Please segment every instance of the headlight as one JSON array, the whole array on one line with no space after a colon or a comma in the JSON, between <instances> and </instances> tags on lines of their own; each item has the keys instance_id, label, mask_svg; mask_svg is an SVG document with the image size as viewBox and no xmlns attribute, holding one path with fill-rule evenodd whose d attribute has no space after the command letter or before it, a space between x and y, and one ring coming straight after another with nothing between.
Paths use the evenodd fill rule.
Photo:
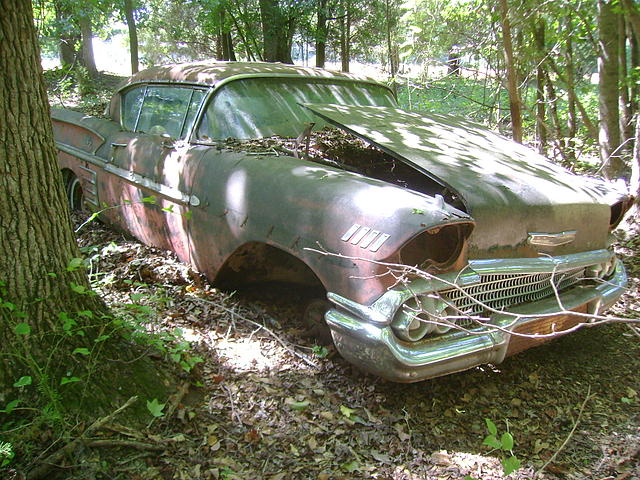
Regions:
<instances>
[{"instance_id":1,"label":"headlight","mask_svg":"<svg viewBox=\"0 0 640 480\"><path fill-rule=\"evenodd\" d=\"M429 334L443 334L453 328L447 324L451 322L446 317L454 314L453 310L448 303L436 294L416 296L406 301L397 311L391 324L394 333L402 340L414 342L420 340Z\"/></svg>"},{"instance_id":2,"label":"headlight","mask_svg":"<svg viewBox=\"0 0 640 480\"><path fill-rule=\"evenodd\" d=\"M462 223L431 228L421 233L405 244L399 251L401 264L412 266L418 266L424 270L432 267L440 271L444 270L456 263L463 253L465 242L473 227L473 223Z\"/></svg>"}]
</instances>

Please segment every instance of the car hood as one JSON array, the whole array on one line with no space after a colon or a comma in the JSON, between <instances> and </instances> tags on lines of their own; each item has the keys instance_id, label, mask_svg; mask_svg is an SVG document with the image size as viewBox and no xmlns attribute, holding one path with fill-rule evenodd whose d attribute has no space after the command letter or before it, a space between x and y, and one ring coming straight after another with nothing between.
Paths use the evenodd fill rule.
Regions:
<instances>
[{"instance_id":1,"label":"car hood","mask_svg":"<svg viewBox=\"0 0 640 480\"><path fill-rule=\"evenodd\" d=\"M607 186L602 181L574 175L524 146L473 123L447 115L414 113L395 108L305 104L307 108L328 122L359 137L411 166L457 193L463 200L468 212L478 222L471 240L471 255L480 258L511 256L535 256L541 253L563 254L606 247L610 215L610 210ZM527 241L531 233L556 233L577 230L574 241L545 252L533 248Z\"/></svg>"}]
</instances>

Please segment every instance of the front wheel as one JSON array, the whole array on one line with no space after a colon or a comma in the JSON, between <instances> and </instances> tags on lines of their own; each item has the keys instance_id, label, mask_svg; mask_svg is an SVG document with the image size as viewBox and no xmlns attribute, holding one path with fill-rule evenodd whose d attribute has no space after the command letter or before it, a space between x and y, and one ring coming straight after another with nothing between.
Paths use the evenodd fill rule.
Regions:
<instances>
[{"instance_id":1,"label":"front wheel","mask_svg":"<svg viewBox=\"0 0 640 480\"><path fill-rule=\"evenodd\" d=\"M325 313L330 309L332 305L328 300L322 299L314 299L307 304L303 317L304 323L307 329L308 335L315 338L319 345L331 345L333 342L330 329L325 320Z\"/></svg>"}]
</instances>

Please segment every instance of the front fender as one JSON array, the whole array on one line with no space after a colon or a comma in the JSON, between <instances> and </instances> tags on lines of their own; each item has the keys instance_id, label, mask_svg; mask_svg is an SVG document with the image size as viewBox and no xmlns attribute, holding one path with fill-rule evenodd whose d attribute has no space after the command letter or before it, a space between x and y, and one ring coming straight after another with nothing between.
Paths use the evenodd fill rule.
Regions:
<instances>
[{"instance_id":1,"label":"front fender","mask_svg":"<svg viewBox=\"0 0 640 480\"><path fill-rule=\"evenodd\" d=\"M327 289L365 303L376 298L389 286L390 278L376 278L383 267L375 263L391 259L401 246L424 230L441 225L472 222L468 215L445 204L442 200L353 173L286 156L265 156L219 150L205 154L195 178L193 193L201 199L201 205L194 212L192 227L194 259L197 267L213 278L225 259L242 244L255 241L273 245L299 258L312 269Z\"/></svg>"}]
</instances>

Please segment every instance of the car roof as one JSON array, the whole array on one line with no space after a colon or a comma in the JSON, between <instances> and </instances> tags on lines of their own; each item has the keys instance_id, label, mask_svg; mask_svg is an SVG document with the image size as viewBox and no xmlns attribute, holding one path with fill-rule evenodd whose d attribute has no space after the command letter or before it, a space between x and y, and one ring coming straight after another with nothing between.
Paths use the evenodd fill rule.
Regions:
<instances>
[{"instance_id":1,"label":"car roof","mask_svg":"<svg viewBox=\"0 0 640 480\"><path fill-rule=\"evenodd\" d=\"M125 88L129 85L144 82L167 82L186 83L207 86L215 86L221 83L236 79L251 77L300 77L324 79L363 81L369 83L380 83L370 78L349 73L333 71L312 67L305 67L278 63L256 62L195 62L191 63L172 64L148 68L130 77L121 85L119 89Z\"/></svg>"}]
</instances>

